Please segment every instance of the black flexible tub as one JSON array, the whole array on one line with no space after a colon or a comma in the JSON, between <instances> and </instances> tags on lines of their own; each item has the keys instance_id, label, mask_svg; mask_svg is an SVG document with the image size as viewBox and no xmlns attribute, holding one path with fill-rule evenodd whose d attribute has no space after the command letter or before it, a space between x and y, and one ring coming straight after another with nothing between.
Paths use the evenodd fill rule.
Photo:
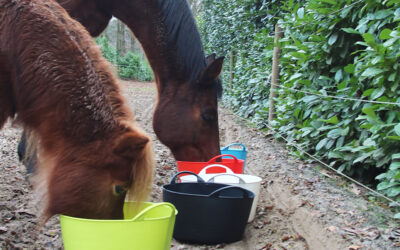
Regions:
<instances>
[{"instance_id":1,"label":"black flexible tub","mask_svg":"<svg viewBox=\"0 0 400 250\"><path fill-rule=\"evenodd\" d=\"M254 193L246 189L239 187L215 183L206 183L198 176L192 172L184 171L175 175L169 184L163 186L163 200L172 203L178 211L176 219L173 237L179 241L191 243L210 244L226 243L241 240L247 222L254 197ZM197 178L198 182L186 183L177 183L175 178L184 173L194 174Z\"/></svg>"}]
</instances>

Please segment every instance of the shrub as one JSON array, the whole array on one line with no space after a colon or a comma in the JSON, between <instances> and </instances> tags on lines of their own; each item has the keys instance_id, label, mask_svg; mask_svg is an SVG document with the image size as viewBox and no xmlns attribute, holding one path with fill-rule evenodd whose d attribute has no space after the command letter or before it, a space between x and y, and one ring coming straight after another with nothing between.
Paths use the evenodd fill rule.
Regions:
<instances>
[{"instance_id":1,"label":"shrub","mask_svg":"<svg viewBox=\"0 0 400 250\"><path fill-rule=\"evenodd\" d=\"M122 78L127 79L142 81L153 81L154 79L153 73L147 61L141 54L132 52L128 52L125 56L121 56L114 47L111 46L110 43L104 35L99 37L94 40L101 46L103 56L109 61L117 68L119 76Z\"/></svg>"}]
</instances>

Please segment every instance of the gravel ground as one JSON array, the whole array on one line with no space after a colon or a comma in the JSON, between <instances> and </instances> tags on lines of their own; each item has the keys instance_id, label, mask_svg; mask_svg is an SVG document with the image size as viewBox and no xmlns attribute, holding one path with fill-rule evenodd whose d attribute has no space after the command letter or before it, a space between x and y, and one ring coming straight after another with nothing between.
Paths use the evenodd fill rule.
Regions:
<instances>
[{"instance_id":1,"label":"gravel ground","mask_svg":"<svg viewBox=\"0 0 400 250\"><path fill-rule=\"evenodd\" d=\"M400 229L398 223L391 218L392 213L384 207L367 201L364 197L368 196L367 192L318 166L302 162L289 156L284 144L253 128L224 108L219 108L221 145L240 142L247 146L248 152L245 173L260 176L263 180L255 220L247 225L243 239L239 242L211 246L189 245L172 240L171 249L288 249L400 249ZM0 132L0 249L63 249L58 217L53 217L43 228L37 229L37 211L34 194L25 176L25 167L18 162L16 150L21 131L20 127L8 123ZM168 182L176 170L176 164L169 150L158 141L152 130L151 122L156 96L156 89L154 83L124 82L124 91L140 125L152 136L157 165L151 201L161 201L161 187Z\"/></svg>"}]
</instances>

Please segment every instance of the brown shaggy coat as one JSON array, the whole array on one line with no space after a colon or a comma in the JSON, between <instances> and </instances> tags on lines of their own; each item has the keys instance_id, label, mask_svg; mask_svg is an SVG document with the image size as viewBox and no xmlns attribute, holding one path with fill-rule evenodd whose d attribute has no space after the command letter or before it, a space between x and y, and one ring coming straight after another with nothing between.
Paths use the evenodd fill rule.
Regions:
<instances>
[{"instance_id":1,"label":"brown shaggy coat","mask_svg":"<svg viewBox=\"0 0 400 250\"><path fill-rule=\"evenodd\" d=\"M0 0L0 129L8 118L14 118L25 127L33 131L37 139L39 160L37 186L44 195L44 220L55 214L64 214L89 218L121 218L125 193L115 193L115 190L130 189L130 194L137 199L144 199L150 190L152 174L152 156L148 137L136 127L133 117L122 96L117 82L106 60L102 58L100 50L86 30L69 16L56 2L47 0Z\"/></svg>"}]
</instances>

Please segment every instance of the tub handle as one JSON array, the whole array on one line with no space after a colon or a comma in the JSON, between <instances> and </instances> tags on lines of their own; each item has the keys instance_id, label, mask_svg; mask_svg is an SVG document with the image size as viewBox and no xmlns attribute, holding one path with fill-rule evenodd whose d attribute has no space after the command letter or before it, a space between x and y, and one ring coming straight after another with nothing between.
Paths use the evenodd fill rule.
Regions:
<instances>
[{"instance_id":1,"label":"tub handle","mask_svg":"<svg viewBox=\"0 0 400 250\"><path fill-rule=\"evenodd\" d=\"M232 146L241 146L243 148L242 151L246 151L246 150L245 146L241 143L233 143L221 149L223 150L227 150Z\"/></svg>"},{"instance_id":2,"label":"tub handle","mask_svg":"<svg viewBox=\"0 0 400 250\"><path fill-rule=\"evenodd\" d=\"M173 216L175 212L175 208L173 204L166 202L162 202L160 203L156 203L151 205L147 207L141 211L133 218L129 221L143 221L145 218L146 213L151 210L157 207L162 206L166 206L170 207L171 211L171 216Z\"/></svg>"},{"instance_id":3,"label":"tub handle","mask_svg":"<svg viewBox=\"0 0 400 250\"><path fill-rule=\"evenodd\" d=\"M173 176L170 182L170 184L174 184L176 183L176 179L179 175L184 174L188 174L196 176L197 180L197 182L202 183L206 182L201 178L201 177L194 173L190 171L182 171L178 173Z\"/></svg>"},{"instance_id":4,"label":"tub handle","mask_svg":"<svg viewBox=\"0 0 400 250\"><path fill-rule=\"evenodd\" d=\"M234 172L229 168L223 165L219 164L211 164L213 165L209 165L205 167L201 170L199 174L206 174L206 170L210 168L219 167L225 169L226 173L233 174Z\"/></svg>"},{"instance_id":5,"label":"tub handle","mask_svg":"<svg viewBox=\"0 0 400 250\"><path fill-rule=\"evenodd\" d=\"M217 163L216 160L223 157L229 157L233 158L236 163L238 160L234 155L228 154L222 154L224 155L219 155L214 157L207 162L207 163L211 164L213 163Z\"/></svg>"},{"instance_id":6,"label":"tub handle","mask_svg":"<svg viewBox=\"0 0 400 250\"><path fill-rule=\"evenodd\" d=\"M243 192L243 197L245 198L249 198L249 194L248 193L249 191L243 188L236 186L226 186L221 188L220 188L216 190L210 194L209 193L208 197L213 198L219 197L219 194L223 191L230 189L237 189Z\"/></svg>"},{"instance_id":7,"label":"tub handle","mask_svg":"<svg viewBox=\"0 0 400 250\"><path fill-rule=\"evenodd\" d=\"M215 182L215 178L219 176L225 176L223 175L232 176L238 178L239 182L239 184L246 184L246 182L239 176L232 173L220 173L222 174L218 174L209 179L207 182L211 182L213 183Z\"/></svg>"}]
</instances>

